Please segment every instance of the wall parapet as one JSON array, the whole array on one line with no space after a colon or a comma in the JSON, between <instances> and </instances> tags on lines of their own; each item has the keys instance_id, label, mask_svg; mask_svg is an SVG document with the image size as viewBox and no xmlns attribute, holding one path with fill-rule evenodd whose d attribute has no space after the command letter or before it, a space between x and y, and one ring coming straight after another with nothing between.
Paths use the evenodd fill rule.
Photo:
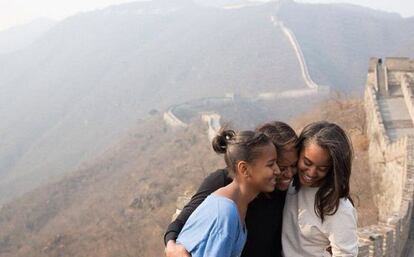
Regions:
<instances>
[{"instance_id":1,"label":"wall parapet","mask_svg":"<svg viewBox=\"0 0 414 257\"><path fill-rule=\"evenodd\" d=\"M414 193L414 137L410 136L407 136L402 139L394 146L392 145L388 146L389 150L399 146L399 150L404 150L404 154L402 157L404 161L404 174L401 175L405 177L401 200L399 204L399 211L395 212L389 216L380 218L379 224L363 227L358 229L359 239L359 256L362 257L374 256L389 257L403 256L407 250L407 241L409 240L410 226L412 218L413 201ZM394 199L388 199L391 201Z\"/></svg>"},{"instance_id":2,"label":"wall parapet","mask_svg":"<svg viewBox=\"0 0 414 257\"><path fill-rule=\"evenodd\" d=\"M401 88L408 110L409 113L413 122L414 122L414 96L413 92L414 88L414 84L412 78L411 78L407 75L403 75L401 86Z\"/></svg>"},{"instance_id":3,"label":"wall parapet","mask_svg":"<svg viewBox=\"0 0 414 257\"><path fill-rule=\"evenodd\" d=\"M369 135L374 135L383 149L391 142L386 132L386 130L380 109L379 103L377 95L377 91L371 86L367 86L365 93L365 100L364 98L365 106L365 110L367 117L368 121L368 131L367 131Z\"/></svg>"},{"instance_id":4,"label":"wall parapet","mask_svg":"<svg viewBox=\"0 0 414 257\"><path fill-rule=\"evenodd\" d=\"M408 137L403 137L394 142L389 144L385 146L384 156L385 158L385 162L388 162L393 161L397 159L404 158L405 156L405 152L407 151L408 143Z\"/></svg>"},{"instance_id":5,"label":"wall parapet","mask_svg":"<svg viewBox=\"0 0 414 257\"><path fill-rule=\"evenodd\" d=\"M414 233L410 233L410 229L414 220L413 211L414 199L414 134L401 134L397 140L391 141L381 111L380 98L387 99L390 95L389 88L385 88L387 92L381 93L376 76L378 65L382 59L372 58L370 62L370 66L364 100L367 122L367 133L370 143L369 152L370 172L383 180L377 183L375 189L379 199L377 203L380 214L378 224L359 228L359 257L405 257L411 245L410 241L414 239ZM395 78L400 79L401 91L403 99L411 119L414 123L414 102L412 78L406 74ZM413 61L407 58L386 58L385 63L385 73L396 71L414 72ZM393 87L399 85L394 83Z\"/></svg>"}]
</instances>

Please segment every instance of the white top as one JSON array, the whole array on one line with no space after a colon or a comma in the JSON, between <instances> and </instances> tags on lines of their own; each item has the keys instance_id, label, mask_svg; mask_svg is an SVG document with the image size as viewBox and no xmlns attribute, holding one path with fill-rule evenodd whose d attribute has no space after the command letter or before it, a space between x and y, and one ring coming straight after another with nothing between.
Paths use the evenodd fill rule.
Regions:
<instances>
[{"instance_id":1,"label":"white top","mask_svg":"<svg viewBox=\"0 0 414 257\"><path fill-rule=\"evenodd\" d=\"M337 212L331 216L326 216L323 224L320 218L316 214L314 208L315 195L318 189L314 187L302 187L297 193L291 184L287 193L283 216L283 230L282 237L283 255L287 257L320 257L324 256L343 257L357 256L358 252L357 219L356 210L348 199L341 199ZM332 256L325 249L329 247L332 247Z\"/></svg>"}]
</instances>

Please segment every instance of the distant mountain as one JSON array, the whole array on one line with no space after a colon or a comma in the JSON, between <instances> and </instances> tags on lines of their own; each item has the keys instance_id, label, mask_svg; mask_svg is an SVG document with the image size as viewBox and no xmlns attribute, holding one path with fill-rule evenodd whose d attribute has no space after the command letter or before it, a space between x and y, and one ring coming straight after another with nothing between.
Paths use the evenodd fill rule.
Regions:
<instances>
[{"instance_id":1,"label":"distant mountain","mask_svg":"<svg viewBox=\"0 0 414 257\"><path fill-rule=\"evenodd\" d=\"M2 31L0 31L0 54L5 54L13 52L22 49L26 47L38 39L54 26L57 22L53 20L45 18L38 18L27 24L13 27Z\"/></svg>"},{"instance_id":2,"label":"distant mountain","mask_svg":"<svg viewBox=\"0 0 414 257\"><path fill-rule=\"evenodd\" d=\"M413 56L414 34L414 18L403 18L398 14L379 11L363 7L347 4L310 4L296 3L292 1L285 1L278 12L278 16L295 34L300 44L308 64L310 72L315 80L320 83L345 92L362 92L366 77L366 69L369 58L373 56Z\"/></svg>"},{"instance_id":3,"label":"distant mountain","mask_svg":"<svg viewBox=\"0 0 414 257\"><path fill-rule=\"evenodd\" d=\"M114 6L101 10L79 14L60 22L33 43L17 52L0 55L0 148L0 204L75 169L83 162L93 158L134 123L146 117L154 110L165 111L170 106L197 99L234 93L246 97L277 94L283 90L306 89L296 53L286 32L272 22L271 16L283 24L294 33L308 65L311 77L318 83L343 92L362 92L369 56L412 55L414 42L414 20L387 13L350 5L304 4L286 0L259 4L251 1L219 0L212 2L215 7L205 5L205 0L154 0L145 2L136 2ZM267 115L284 120L300 107L304 109L315 96L305 95L301 98L274 99L283 108L269 108Z\"/></svg>"},{"instance_id":4,"label":"distant mountain","mask_svg":"<svg viewBox=\"0 0 414 257\"><path fill-rule=\"evenodd\" d=\"M411 40L401 40L398 44L399 48L396 55L401 56L407 56L413 58L414 58L414 45ZM404 27L405 37L410 38L414 38L414 17L410 18L408 18L406 23Z\"/></svg>"},{"instance_id":5,"label":"distant mountain","mask_svg":"<svg viewBox=\"0 0 414 257\"><path fill-rule=\"evenodd\" d=\"M206 126L198 123L185 130L175 132L167 127L163 122L161 115L157 115L152 118L139 123L120 140L107 149L100 157L90 161L60 181L40 188L0 208L0 257L36 257L55 256L68 257L72 256L85 257L97 256L101 257L122 256L146 257L162 255L162 234L174 210L177 197L188 189L194 190L199 181L212 170L223 166L222 158L215 154L207 140Z\"/></svg>"},{"instance_id":6,"label":"distant mountain","mask_svg":"<svg viewBox=\"0 0 414 257\"><path fill-rule=\"evenodd\" d=\"M200 5L206 6L217 7L233 7L250 6L258 4L262 4L266 2L274 2L279 0L262 0L264 1L256 0L194 0L194 2Z\"/></svg>"},{"instance_id":7,"label":"distant mountain","mask_svg":"<svg viewBox=\"0 0 414 257\"><path fill-rule=\"evenodd\" d=\"M222 96L229 91L247 96L269 91L304 88L298 61L288 40L281 30L270 23L270 17L275 11L273 4L235 9L227 9L204 7L184 1L162 1L138 2L111 7L103 10L76 15L61 22L33 44L21 51L0 58L0 133L2 140L0 147L0 201L14 197L18 192L29 190L44 181L76 168L79 163L92 157L122 132L153 109L164 110L171 105L185 101L208 96Z\"/></svg>"}]
</instances>

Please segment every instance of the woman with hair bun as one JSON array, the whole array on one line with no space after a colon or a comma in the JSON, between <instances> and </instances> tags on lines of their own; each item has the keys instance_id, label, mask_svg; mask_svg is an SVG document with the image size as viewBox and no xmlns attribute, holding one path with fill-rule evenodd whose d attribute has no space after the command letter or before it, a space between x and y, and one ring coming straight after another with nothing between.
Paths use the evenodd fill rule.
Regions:
<instances>
[{"instance_id":1,"label":"woman with hair bun","mask_svg":"<svg viewBox=\"0 0 414 257\"><path fill-rule=\"evenodd\" d=\"M280 172L276 162L277 158L276 149L270 138L261 132L245 131L237 133L231 130L223 130L215 137L212 144L215 151L223 155L228 169L234 180L228 185L217 190L208 196L190 216L186 222L176 241L181 245L194 257L210 256L231 257L240 256L246 241L247 233L245 220L248 204L261 192L273 192L276 184L276 177Z\"/></svg>"},{"instance_id":2,"label":"woman with hair bun","mask_svg":"<svg viewBox=\"0 0 414 257\"><path fill-rule=\"evenodd\" d=\"M256 131L263 133L271 139L277 150L277 164L280 169L280 174L276 179L275 191L269 192L261 193L249 204L245 220L248 236L241 257L281 257L282 251L281 237L283 209L286 192L296 172L296 168L298 157L298 152L296 147L296 143L298 138L294 130L286 123L279 121L271 121L257 127ZM164 236L165 250L166 257L190 257L190 255L182 245L176 243L176 239L190 216L205 199L211 194L217 190L230 184L233 180L232 172L227 168L221 168L209 174L201 183L197 191L192 197L189 203L186 204L178 216L168 227Z\"/></svg>"}]
</instances>

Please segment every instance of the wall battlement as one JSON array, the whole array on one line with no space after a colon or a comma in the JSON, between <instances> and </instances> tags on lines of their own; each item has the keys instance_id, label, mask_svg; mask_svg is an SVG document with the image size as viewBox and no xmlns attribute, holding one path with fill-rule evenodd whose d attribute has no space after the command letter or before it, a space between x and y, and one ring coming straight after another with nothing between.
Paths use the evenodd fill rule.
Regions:
<instances>
[{"instance_id":1,"label":"wall battlement","mask_svg":"<svg viewBox=\"0 0 414 257\"><path fill-rule=\"evenodd\" d=\"M379 222L375 225L359 228L360 244L359 256L372 256L391 257L408 256L411 249L414 236L410 229L413 222L414 170L414 122L413 89L414 61L407 58L389 58L383 59L371 58L368 71L366 90L364 99L367 123L367 134L370 142L369 153L369 165L373 189L375 193L374 199L379 211Z\"/></svg>"}]
</instances>

